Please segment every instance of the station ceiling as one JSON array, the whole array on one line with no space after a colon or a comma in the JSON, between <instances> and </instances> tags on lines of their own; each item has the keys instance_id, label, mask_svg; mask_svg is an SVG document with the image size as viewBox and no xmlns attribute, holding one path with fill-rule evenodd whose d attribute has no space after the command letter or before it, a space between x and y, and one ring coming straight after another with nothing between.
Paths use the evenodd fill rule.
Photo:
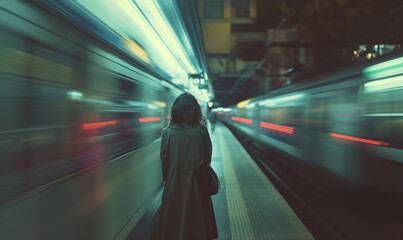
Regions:
<instances>
[{"instance_id":1,"label":"station ceiling","mask_svg":"<svg viewBox=\"0 0 403 240\"><path fill-rule=\"evenodd\" d=\"M231 23L231 35L243 41L236 42L236 46L231 46L231 52L224 57L240 60L250 64L242 70L217 74L210 73L214 90L215 100L224 106L234 104L244 99L265 93L262 80L268 73L263 69L269 60L265 60L261 67L257 67L238 88L234 90L234 86L241 78L245 78L245 73L250 70L250 66L255 66L264 58L270 59L270 48L278 47L284 50L300 48L315 49L315 54L307 52L306 54L312 54L313 62L321 62L320 66L313 68L303 64L296 63L283 65L283 72L290 70L293 78L292 83L284 84L274 82L269 91L302 81L316 74L322 73L352 62L348 60L335 60L340 52L347 51L351 55L361 46L371 46L379 44L401 45L403 41L403 2L399 0L390 0L386 1L378 0L334 0L330 1L324 0L255 0L256 8L256 16L251 23ZM285 42L277 41L275 37L268 45L270 39L266 37L263 41L259 41L259 34L266 34L270 29L279 31L289 29L298 33L297 41ZM210 54L206 52L210 70L215 67L211 65L214 59L217 59L217 54ZM246 37L245 33L251 33L249 42ZM278 57L288 58L288 54L283 54ZM201 16L202 24L208 21ZM366 59L356 58L350 58L357 61Z\"/></svg>"}]
</instances>

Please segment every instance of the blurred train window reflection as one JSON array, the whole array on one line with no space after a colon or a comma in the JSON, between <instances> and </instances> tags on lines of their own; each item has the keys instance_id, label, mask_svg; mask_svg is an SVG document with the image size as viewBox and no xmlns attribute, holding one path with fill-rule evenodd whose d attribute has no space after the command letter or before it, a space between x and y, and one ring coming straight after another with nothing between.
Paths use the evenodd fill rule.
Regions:
<instances>
[{"instance_id":1,"label":"blurred train window reflection","mask_svg":"<svg viewBox=\"0 0 403 240\"><path fill-rule=\"evenodd\" d=\"M110 55L119 60L120 54L93 40L80 40L79 44L72 44L58 36L46 31L47 40L39 40L28 30L23 34L2 26L0 30L1 35L0 42L0 109L2 115L0 122L0 202L26 191L104 162L113 160L127 153L147 145L158 139L162 129L167 123L168 108L178 93L171 92L157 84L151 85L149 78L111 60ZM154 121L140 122L139 118L152 118Z\"/></svg>"}]
</instances>

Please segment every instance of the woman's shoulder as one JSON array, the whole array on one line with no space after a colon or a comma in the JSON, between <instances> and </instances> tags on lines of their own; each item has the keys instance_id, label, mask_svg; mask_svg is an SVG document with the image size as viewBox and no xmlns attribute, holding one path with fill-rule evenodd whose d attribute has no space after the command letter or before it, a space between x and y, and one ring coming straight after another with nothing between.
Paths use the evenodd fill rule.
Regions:
<instances>
[{"instance_id":1,"label":"woman's shoulder","mask_svg":"<svg viewBox=\"0 0 403 240\"><path fill-rule=\"evenodd\" d=\"M201 124L191 125L183 124L185 125L174 124L172 125L170 125L164 128L163 131L176 130L180 130L199 129L203 129L201 130L207 129L206 126L205 126Z\"/></svg>"},{"instance_id":2,"label":"woman's shoulder","mask_svg":"<svg viewBox=\"0 0 403 240\"><path fill-rule=\"evenodd\" d=\"M204 131L202 132L206 131L207 131L207 130L206 126L201 124L198 124L194 126L194 128L200 131Z\"/></svg>"}]
</instances>

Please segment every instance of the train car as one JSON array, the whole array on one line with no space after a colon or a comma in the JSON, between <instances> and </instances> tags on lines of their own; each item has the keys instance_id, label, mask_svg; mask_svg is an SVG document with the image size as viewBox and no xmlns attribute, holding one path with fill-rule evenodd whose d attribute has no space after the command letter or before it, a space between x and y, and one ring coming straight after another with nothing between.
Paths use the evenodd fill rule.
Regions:
<instances>
[{"instance_id":1,"label":"train car","mask_svg":"<svg viewBox=\"0 0 403 240\"><path fill-rule=\"evenodd\" d=\"M221 110L218 118L259 149L273 149L288 157L299 167L298 171L317 188L328 196L349 199L345 196L347 192L359 195L365 191L369 192L361 196L383 196L387 199L395 199L394 203L403 198L403 190L401 186L403 178L403 52L381 57L373 61L361 63L319 76L314 79L241 102L235 106Z\"/></svg>"},{"instance_id":2,"label":"train car","mask_svg":"<svg viewBox=\"0 0 403 240\"><path fill-rule=\"evenodd\" d=\"M159 154L161 130L168 124L170 107L176 97L185 91L172 84L158 71L146 66L114 45L42 2L16 1L6 1L0 5L0 112L0 235L2 239L125 239L162 191L162 174Z\"/></svg>"}]
</instances>

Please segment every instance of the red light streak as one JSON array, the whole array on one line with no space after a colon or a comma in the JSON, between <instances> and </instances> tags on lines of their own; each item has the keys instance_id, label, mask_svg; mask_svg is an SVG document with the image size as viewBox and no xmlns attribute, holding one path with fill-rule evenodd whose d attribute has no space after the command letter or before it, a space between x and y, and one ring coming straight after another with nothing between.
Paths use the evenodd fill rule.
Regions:
<instances>
[{"instance_id":1,"label":"red light streak","mask_svg":"<svg viewBox=\"0 0 403 240\"><path fill-rule=\"evenodd\" d=\"M371 140L362 138L354 137L346 135L338 134L334 133L330 133L331 136L338 138L340 138L354 141L366 143L377 145L380 145L389 146L389 143L385 142Z\"/></svg>"},{"instance_id":2,"label":"red light streak","mask_svg":"<svg viewBox=\"0 0 403 240\"><path fill-rule=\"evenodd\" d=\"M294 130L294 128L293 127L289 127L275 124L265 122L261 122L260 126L266 128L287 133L292 134Z\"/></svg>"},{"instance_id":3,"label":"red light streak","mask_svg":"<svg viewBox=\"0 0 403 240\"><path fill-rule=\"evenodd\" d=\"M167 116L166 119L169 119L167 120L171 119L171 116Z\"/></svg>"},{"instance_id":4,"label":"red light streak","mask_svg":"<svg viewBox=\"0 0 403 240\"><path fill-rule=\"evenodd\" d=\"M231 119L234 121L239 121L239 117L234 117L234 115Z\"/></svg>"},{"instance_id":5,"label":"red light streak","mask_svg":"<svg viewBox=\"0 0 403 240\"><path fill-rule=\"evenodd\" d=\"M156 121L160 121L161 119L161 117L150 117L146 118L139 118L139 122L147 122Z\"/></svg>"},{"instance_id":6,"label":"red light streak","mask_svg":"<svg viewBox=\"0 0 403 240\"><path fill-rule=\"evenodd\" d=\"M218 112L219 116L221 113L222 112Z\"/></svg>"},{"instance_id":7,"label":"red light streak","mask_svg":"<svg viewBox=\"0 0 403 240\"><path fill-rule=\"evenodd\" d=\"M118 121L116 120L112 121L102 122L91 123L87 123L82 125L82 128L85 130L95 129L102 128L108 125L112 125L116 123Z\"/></svg>"},{"instance_id":8,"label":"red light streak","mask_svg":"<svg viewBox=\"0 0 403 240\"><path fill-rule=\"evenodd\" d=\"M239 117L239 121L244 123L251 124L252 124L252 119L240 118Z\"/></svg>"}]
</instances>

